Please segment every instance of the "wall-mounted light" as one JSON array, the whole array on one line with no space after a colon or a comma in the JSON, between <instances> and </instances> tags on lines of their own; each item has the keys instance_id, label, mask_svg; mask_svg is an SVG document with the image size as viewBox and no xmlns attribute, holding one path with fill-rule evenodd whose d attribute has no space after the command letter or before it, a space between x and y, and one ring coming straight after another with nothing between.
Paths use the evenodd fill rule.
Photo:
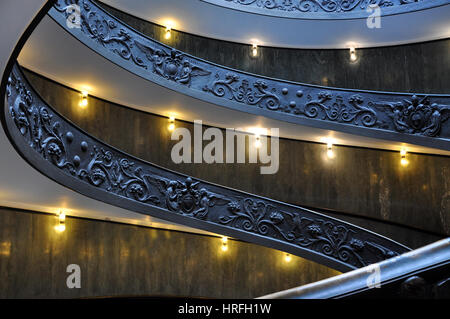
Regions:
<instances>
[{"instance_id":1,"label":"wall-mounted light","mask_svg":"<svg viewBox=\"0 0 450 319\"><path fill-rule=\"evenodd\" d=\"M86 108L88 104L88 93L87 91L83 91L79 94L81 94L80 99L79 106L82 108Z\"/></svg>"},{"instance_id":2,"label":"wall-mounted light","mask_svg":"<svg viewBox=\"0 0 450 319\"><path fill-rule=\"evenodd\" d=\"M175 130L175 117L171 116L170 115L169 120L168 130L171 132Z\"/></svg>"},{"instance_id":3,"label":"wall-mounted light","mask_svg":"<svg viewBox=\"0 0 450 319\"><path fill-rule=\"evenodd\" d=\"M335 157L335 155L333 149L333 144L331 143L327 143L327 157L331 159Z\"/></svg>"},{"instance_id":4,"label":"wall-mounted light","mask_svg":"<svg viewBox=\"0 0 450 319\"><path fill-rule=\"evenodd\" d=\"M255 43L253 43L252 46L252 55L253 57L257 57L258 55L258 45Z\"/></svg>"},{"instance_id":5,"label":"wall-mounted light","mask_svg":"<svg viewBox=\"0 0 450 319\"><path fill-rule=\"evenodd\" d=\"M65 223L65 219L66 217L64 211L61 211L57 214L58 218L58 225L55 226L55 230L60 233L65 231L66 228Z\"/></svg>"},{"instance_id":6,"label":"wall-mounted light","mask_svg":"<svg viewBox=\"0 0 450 319\"><path fill-rule=\"evenodd\" d=\"M221 242L222 240L221 250L225 252L228 250L228 238L226 237L222 237Z\"/></svg>"},{"instance_id":7,"label":"wall-mounted light","mask_svg":"<svg viewBox=\"0 0 450 319\"><path fill-rule=\"evenodd\" d=\"M402 166L407 166L409 163L408 159L406 157L407 153L406 150L402 149L400 152L401 158L400 162Z\"/></svg>"},{"instance_id":8,"label":"wall-mounted light","mask_svg":"<svg viewBox=\"0 0 450 319\"><path fill-rule=\"evenodd\" d=\"M350 60L351 62L355 62L357 59L356 49L354 47L350 47L349 51L350 53Z\"/></svg>"},{"instance_id":9,"label":"wall-mounted light","mask_svg":"<svg viewBox=\"0 0 450 319\"><path fill-rule=\"evenodd\" d=\"M287 253L284 258L285 262L287 263L291 262L292 258L290 254Z\"/></svg>"},{"instance_id":10,"label":"wall-mounted light","mask_svg":"<svg viewBox=\"0 0 450 319\"><path fill-rule=\"evenodd\" d=\"M261 139L260 135L258 134L256 135L255 136L255 145L254 143L255 148L260 148L262 146Z\"/></svg>"},{"instance_id":11,"label":"wall-mounted light","mask_svg":"<svg viewBox=\"0 0 450 319\"><path fill-rule=\"evenodd\" d=\"M164 36L166 40L167 38L167 40L171 38L171 33L172 29L171 26L166 26L165 34Z\"/></svg>"}]
</instances>

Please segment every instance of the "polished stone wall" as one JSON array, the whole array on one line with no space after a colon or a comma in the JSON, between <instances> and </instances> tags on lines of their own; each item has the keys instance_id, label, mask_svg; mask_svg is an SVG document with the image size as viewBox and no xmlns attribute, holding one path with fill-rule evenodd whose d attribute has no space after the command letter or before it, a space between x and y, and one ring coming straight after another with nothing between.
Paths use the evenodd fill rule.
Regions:
<instances>
[{"instance_id":1,"label":"polished stone wall","mask_svg":"<svg viewBox=\"0 0 450 319\"><path fill-rule=\"evenodd\" d=\"M259 48L259 55L256 59L251 56L251 46L201 37L173 30L171 39L165 40L165 28L139 19L104 5L101 5L115 16L139 31L154 39L200 58L233 68L261 75L312 84L346 88L400 92L423 93L450 93L450 39L421 43L377 48L357 49L358 59L356 63L350 63L349 50L321 50L307 49L303 50L266 47Z\"/></svg>"},{"instance_id":2,"label":"polished stone wall","mask_svg":"<svg viewBox=\"0 0 450 319\"><path fill-rule=\"evenodd\" d=\"M220 238L99 221L76 218L66 218L66 232L59 233L54 230L57 220L57 216L0 208L0 298L67 298L121 296L178 296L228 298L250 298L316 281L340 274L330 268L293 256L290 262L284 261L285 254L279 251L230 239L228 251L222 252ZM65 270L69 264L79 264L81 272L81 289L69 289L65 283L69 275Z\"/></svg>"},{"instance_id":3,"label":"polished stone wall","mask_svg":"<svg viewBox=\"0 0 450 319\"><path fill-rule=\"evenodd\" d=\"M333 216L346 220L392 238L410 247L419 247L450 234L450 157L418 154L408 154L409 167L400 166L400 154L396 152L334 145L335 158L331 160L326 157L326 145L280 138L280 169L276 175L260 175L260 164L174 164L170 155L175 141L171 141L167 118L131 109L91 97L86 109L79 108L79 93L47 80L33 73L27 72L30 81L45 100L62 114L86 131L113 146L150 162L218 184L297 205L331 210L335 212ZM175 125L193 130L191 123L177 121Z\"/></svg>"}]
</instances>

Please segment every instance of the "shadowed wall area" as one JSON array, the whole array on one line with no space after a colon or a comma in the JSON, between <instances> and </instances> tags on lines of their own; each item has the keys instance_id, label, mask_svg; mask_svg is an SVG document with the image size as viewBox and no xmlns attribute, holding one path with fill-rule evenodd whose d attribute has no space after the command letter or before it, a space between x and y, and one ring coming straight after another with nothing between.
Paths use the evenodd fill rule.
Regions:
<instances>
[{"instance_id":1,"label":"shadowed wall area","mask_svg":"<svg viewBox=\"0 0 450 319\"><path fill-rule=\"evenodd\" d=\"M336 157L331 160L326 157L326 145L285 139L280 139L280 169L276 175L260 175L260 164L174 164L171 158L171 150L176 141L171 141L167 118L134 110L94 98L90 98L88 108L79 108L79 93L43 78L33 73L27 72L29 80L45 100L64 116L89 133L109 144L138 157L167 168L215 183L270 198L302 206L327 209L348 214L332 214L337 217L362 226L398 241L412 248L419 247L436 240L450 233L450 162L448 157L417 154L408 154L409 166L401 166L399 152L377 150L342 146L333 147ZM177 127L185 127L192 131L192 123L176 121Z\"/></svg>"},{"instance_id":2,"label":"shadowed wall area","mask_svg":"<svg viewBox=\"0 0 450 319\"><path fill-rule=\"evenodd\" d=\"M282 252L242 242L230 240L228 251L222 252L220 238L99 221L71 218L66 219L66 231L60 234L54 230L57 220L57 216L0 208L0 298L67 298L109 296L174 296L238 298L251 298L338 275L337 271L295 256L287 263ZM81 289L69 289L66 284L67 277L66 266L77 263L81 269Z\"/></svg>"},{"instance_id":3,"label":"shadowed wall area","mask_svg":"<svg viewBox=\"0 0 450 319\"><path fill-rule=\"evenodd\" d=\"M97 2L105 9L121 20L141 32L156 40L182 51L203 59L236 69L276 78L312 84L352 89L360 89L399 92L424 93L441 93L448 94L450 90L450 57L448 53L450 49L450 39L421 43L377 48L357 49L358 60L354 63L350 62L348 49L335 50L291 49L264 47L259 48L257 58L251 57L251 45L246 45L206 38L173 30L170 40L164 38L165 28L132 16Z\"/></svg>"}]
</instances>

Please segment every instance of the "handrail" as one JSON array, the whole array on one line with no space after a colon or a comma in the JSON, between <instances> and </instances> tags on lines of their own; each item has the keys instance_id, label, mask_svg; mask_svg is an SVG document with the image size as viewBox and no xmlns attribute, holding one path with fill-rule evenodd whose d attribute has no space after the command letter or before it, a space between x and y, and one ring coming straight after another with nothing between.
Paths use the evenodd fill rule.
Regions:
<instances>
[{"instance_id":1,"label":"handrail","mask_svg":"<svg viewBox=\"0 0 450 319\"><path fill-rule=\"evenodd\" d=\"M89 135L65 119L42 100L25 78L17 64L8 79L6 94L8 105L1 114L5 130L18 153L36 169L51 179L86 196L120 207L166 220L281 250L309 259L341 271L348 271L404 253L408 248L394 241L354 225L302 208L220 186L177 173L133 157L104 143Z\"/></svg>"},{"instance_id":2,"label":"handrail","mask_svg":"<svg viewBox=\"0 0 450 319\"><path fill-rule=\"evenodd\" d=\"M224 107L292 123L364 136L415 144L446 150L450 150L450 95L393 93L333 88L297 83L255 75L211 63L176 50L152 39L136 31L105 11L90 0L58 0L57 4L49 11L49 15L71 34L84 44L110 61L143 78L178 92ZM72 22L68 23L73 17L73 5L79 5L80 27L74 27Z\"/></svg>"},{"instance_id":3,"label":"handrail","mask_svg":"<svg viewBox=\"0 0 450 319\"><path fill-rule=\"evenodd\" d=\"M289 1L281 0L202 0L200 1L227 8L245 12L276 17L300 19L313 19L317 20L328 19L363 19L368 17L374 10L366 11L369 6L380 8L380 16L386 16L413 12L438 7L443 5L450 4L449 0L355 0L351 1L341 0L332 0L328 1L318 0L293 0Z\"/></svg>"},{"instance_id":4,"label":"handrail","mask_svg":"<svg viewBox=\"0 0 450 319\"><path fill-rule=\"evenodd\" d=\"M325 299L349 297L366 293L373 289L379 288L383 289L387 286L395 285L398 288L408 288L401 285L409 285L414 282L424 290L426 283L420 276L424 273L431 270L445 267L446 271L441 274L442 278L437 277L433 282L427 283L435 286L447 280L447 290L449 289L450 273L450 237L431 244L396 257L340 275L303 286L267 295L259 298L264 299ZM395 289L400 293L400 297L410 297L406 294L402 294L401 289ZM393 298L392 294L387 294L386 297Z\"/></svg>"}]
</instances>

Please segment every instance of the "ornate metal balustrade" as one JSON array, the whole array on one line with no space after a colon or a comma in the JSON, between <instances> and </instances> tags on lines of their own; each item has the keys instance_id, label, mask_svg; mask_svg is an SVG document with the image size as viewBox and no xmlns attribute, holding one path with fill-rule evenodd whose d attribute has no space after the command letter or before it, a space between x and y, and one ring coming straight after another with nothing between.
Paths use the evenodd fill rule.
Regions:
<instances>
[{"instance_id":1,"label":"ornate metal balustrade","mask_svg":"<svg viewBox=\"0 0 450 319\"><path fill-rule=\"evenodd\" d=\"M219 186L176 173L135 158L109 146L90 136L63 118L39 97L16 65L10 76L6 87L7 105L2 113L5 130L19 154L40 172L59 183L84 195L127 209L177 223L233 237L289 252L318 262L342 271L354 269L386 259L408 251L406 247L369 231L309 210Z\"/></svg>"},{"instance_id":2,"label":"ornate metal balustrade","mask_svg":"<svg viewBox=\"0 0 450 319\"><path fill-rule=\"evenodd\" d=\"M450 150L450 95L403 94L341 89L309 85L262 77L220 66L191 56L144 36L107 13L90 0L59 0L55 6L50 10L49 15L70 33L86 45L106 58L141 77L184 94L225 107L293 123L377 138L399 141ZM80 12L76 12L74 5L79 6Z\"/></svg>"},{"instance_id":3,"label":"ornate metal balustrade","mask_svg":"<svg viewBox=\"0 0 450 319\"><path fill-rule=\"evenodd\" d=\"M366 18L374 12L366 9L371 6L380 8L380 16L383 16L418 11L444 5L450 3L448 0L200 0L209 3L228 8L252 13L280 17L306 19L343 19Z\"/></svg>"}]
</instances>

